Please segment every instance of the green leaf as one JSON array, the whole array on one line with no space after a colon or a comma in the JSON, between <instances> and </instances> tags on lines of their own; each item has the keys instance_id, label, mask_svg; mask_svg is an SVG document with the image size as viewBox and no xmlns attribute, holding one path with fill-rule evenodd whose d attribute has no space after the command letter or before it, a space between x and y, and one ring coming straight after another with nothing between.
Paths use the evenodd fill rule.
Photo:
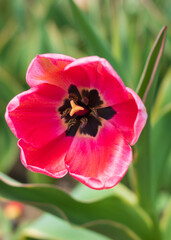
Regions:
<instances>
[{"instance_id":1,"label":"green leaf","mask_svg":"<svg viewBox=\"0 0 171 240\"><path fill-rule=\"evenodd\" d=\"M88 229L92 223L98 220L109 221L113 224L117 223L123 225L132 232L139 237L146 240L151 239L152 232L152 224L151 220L147 214L139 207L131 203L125 199L116 195L116 196L111 194L107 197L103 197L97 201L80 201L76 200L68 194L58 188L52 186L44 185L31 185L15 184L4 177L4 175L0 173L0 196L8 199L13 200L20 201L37 207L52 214L66 219L73 224L82 225L82 226L86 224ZM111 237L111 232L106 231L104 230L104 235ZM101 229L94 227L93 230L99 232L101 231Z\"/></svg>"},{"instance_id":2,"label":"green leaf","mask_svg":"<svg viewBox=\"0 0 171 240\"><path fill-rule=\"evenodd\" d=\"M163 173L162 183L165 190L166 189L170 194L171 192L171 149L169 155L170 156L168 156L164 172Z\"/></svg>"},{"instance_id":3,"label":"green leaf","mask_svg":"<svg viewBox=\"0 0 171 240\"><path fill-rule=\"evenodd\" d=\"M137 203L137 198L135 194L125 186L123 184L119 183L115 188L113 188L101 191L96 191L92 189L86 187L86 186L82 184L78 184L76 188L72 191L72 196L78 200L85 201L96 201L101 199L102 198L106 198L112 195L120 197L127 200L130 204L132 204L136 205ZM115 236L115 239L126 240L136 239L138 240L139 238L137 235L125 226L116 222L106 221L98 221L98 220L94 222L88 227L91 229L97 231L97 230L102 233L107 232L108 237L111 232L111 236Z\"/></svg>"},{"instance_id":4,"label":"green leaf","mask_svg":"<svg viewBox=\"0 0 171 240\"><path fill-rule=\"evenodd\" d=\"M155 143L151 141L152 135L156 137L162 135L162 125L155 133L156 129L152 134L151 129L150 115L157 83L157 75L159 63L161 58L164 47L166 34L166 25L161 31L158 36L151 51L149 56L140 82L138 87L137 92L146 104L148 115L148 119L145 127L136 146L136 157L134 166L136 178L136 189L138 196L140 204L150 215L152 217L154 225L155 239L161 239L157 213L156 212L155 204L156 198L156 185L155 181L158 181L159 171L155 172L156 168L156 159L155 147L160 148L159 139L155 139ZM159 163L158 167L162 165ZM163 156L159 154L159 157ZM161 160L157 161L161 163Z\"/></svg>"},{"instance_id":5,"label":"green leaf","mask_svg":"<svg viewBox=\"0 0 171 240\"><path fill-rule=\"evenodd\" d=\"M152 170L151 166L150 149L150 137L149 133L150 129L150 125L149 120L147 120L146 125L141 134L138 142L134 148L134 165L133 165L135 173L136 180L135 183L136 191L139 201L140 205L147 211L148 211L151 215L154 210L154 200L152 194L151 174Z\"/></svg>"},{"instance_id":6,"label":"green leaf","mask_svg":"<svg viewBox=\"0 0 171 240\"><path fill-rule=\"evenodd\" d=\"M171 123L171 97L170 92L171 88L171 84L170 80L171 76L171 70L170 68L166 75L162 81L160 85L152 113L152 122L150 131L150 135L151 136L147 137L148 132L147 126L142 135L138 143L138 150L139 172L137 173L139 180L139 188L141 192L140 200L143 206L147 209L151 209L150 202L149 200L151 195L152 202L153 205L156 198L157 192L163 183L162 179L164 179L165 175L165 170L170 149L171 144L171 140L170 136L171 128L170 121ZM146 160L148 165L144 167ZM146 149L143 148L146 144ZM144 139L144 145L142 142Z\"/></svg>"},{"instance_id":7,"label":"green leaf","mask_svg":"<svg viewBox=\"0 0 171 240\"><path fill-rule=\"evenodd\" d=\"M170 138L171 127L170 122L171 124L171 111L168 111L164 116L160 118L152 129L151 136L151 156L153 160L153 170L154 174L152 176L152 182L154 194L155 197L157 193L157 189L158 191L160 186L161 188L162 183L161 179L163 178L165 173L164 172L167 160L169 155L171 143L171 136Z\"/></svg>"},{"instance_id":8,"label":"green leaf","mask_svg":"<svg viewBox=\"0 0 171 240\"><path fill-rule=\"evenodd\" d=\"M151 156L154 162L153 167L154 171L153 169L154 174L152 176L152 182L154 194L155 197L157 193L157 191L162 185L163 183L162 178L163 180L166 174L166 171L165 171L167 163L170 150L171 142L170 134L171 130L171 124L170 126L171 118L171 93L170 95L171 87L171 67L166 74L160 85L154 106L152 112L152 118L151 145Z\"/></svg>"},{"instance_id":9,"label":"green leaf","mask_svg":"<svg viewBox=\"0 0 171 240\"><path fill-rule=\"evenodd\" d=\"M152 159L151 152L151 131L150 112L155 91L155 87L157 82L156 73L158 69L159 62L164 48L165 39L166 35L166 25L161 31L158 36L151 51L146 64L140 83L138 87L137 92L144 102L148 97L147 102L148 119L145 127L143 130L139 140L137 144L136 153L136 158L134 166L136 177L136 188L141 206L142 206L152 215L155 213L154 204L155 199L153 189L153 179L155 164L155 159ZM149 93L150 90L150 95Z\"/></svg>"},{"instance_id":10,"label":"green leaf","mask_svg":"<svg viewBox=\"0 0 171 240\"><path fill-rule=\"evenodd\" d=\"M158 196L157 198L156 205L157 211L159 216L163 215L163 211L164 212L167 205L170 199L170 195L169 193L165 191L161 191Z\"/></svg>"},{"instance_id":11,"label":"green leaf","mask_svg":"<svg viewBox=\"0 0 171 240\"><path fill-rule=\"evenodd\" d=\"M4 72L2 68L0 68L0 171L6 172L10 170L17 159L18 151L18 149L16 145L16 139L12 133L11 132L5 121L4 117L6 106L9 100L14 96L15 88L13 88L13 83L12 85L8 85L5 81L5 79L7 83L9 78L5 78Z\"/></svg>"},{"instance_id":12,"label":"green leaf","mask_svg":"<svg viewBox=\"0 0 171 240\"><path fill-rule=\"evenodd\" d=\"M119 183L113 188L101 191L96 191L87 187L86 186L82 184L78 184L74 189L71 194L72 194L72 196L78 200L85 201L89 201L100 200L101 198L105 198L110 196L113 195L118 196L122 198L127 200L131 205L131 203L136 205L138 202L136 195L129 189L125 186L123 184Z\"/></svg>"},{"instance_id":13,"label":"green leaf","mask_svg":"<svg viewBox=\"0 0 171 240\"><path fill-rule=\"evenodd\" d=\"M56 179L43 174L38 173L30 171L27 171L27 178L29 183L36 183L40 184L38 183L42 184L40 183L48 184L52 184L56 182Z\"/></svg>"},{"instance_id":14,"label":"green leaf","mask_svg":"<svg viewBox=\"0 0 171 240\"><path fill-rule=\"evenodd\" d=\"M102 57L106 58L115 69L122 78L123 76L121 69L115 59L112 57L111 52L105 41L99 36L94 28L93 24L90 23L86 17L81 11L78 7L74 2L73 0L70 0L71 7L73 14L73 16L78 27L79 31L83 38L86 42L91 54L95 54L101 57Z\"/></svg>"},{"instance_id":15,"label":"green leaf","mask_svg":"<svg viewBox=\"0 0 171 240\"><path fill-rule=\"evenodd\" d=\"M16 139L10 131L4 119L0 115L0 123L1 121L0 130L0 171L7 172L11 170L17 159L19 152L16 143Z\"/></svg>"},{"instance_id":16,"label":"green leaf","mask_svg":"<svg viewBox=\"0 0 171 240\"><path fill-rule=\"evenodd\" d=\"M171 198L170 200L166 207L162 217L161 220L161 227L163 235L163 240L167 240L171 239Z\"/></svg>"},{"instance_id":17,"label":"green leaf","mask_svg":"<svg viewBox=\"0 0 171 240\"><path fill-rule=\"evenodd\" d=\"M110 237L110 239L128 240L139 240L143 239L141 238L135 234L136 233L132 231L127 227L126 226L119 223L112 221L102 220L92 222L89 224L85 225L85 227L89 227L89 229L96 231L97 231L102 234L106 235Z\"/></svg>"},{"instance_id":18,"label":"green leaf","mask_svg":"<svg viewBox=\"0 0 171 240\"><path fill-rule=\"evenodd\" d=\"M75 239L73 240L81 239L106 240L113 239L114 235L114 239L125 240L141 240L141 239L128 229L120 224L111 222L99 221L93 223L95 224L91 224L90 228L94 229L93 228L93 227L98 225L99 227L99 233L100 231L100 227L103 235L103 228L106 228L109 232L113 229L113 234L112 238L109 238L86 229L82 227L77 227L79 226L69 224L68 222L60 219L59 218L49 214L45 214L25 229L23 234L26 239L30 238L37 239L42 239L40 240L46 239L53 240L57 239L64 240L70 240Z\"/></svg>"},{"instance_id":19,"label":"green leaf","mask_svg":"<svg viewBox=\"0 0 171 240\"><path fill-rule=\"evenodd\" d=\"M56 240L56 239L63 240L81 240L79 239L85 240L89 239L98 240L110 240L109 238L94 232L75 225L72 225L66 221L62 220L59 218L49 214L45 214L34 222L24 230L24 234L23 232L24 237L30 237L35 239Z\"/></svg>"},{"instance_id":20,"label":"green leaf","mask_svg":"<svg viewBox=\"0 0 171 240\"><path fill-rule=\"evenodd\" d=\"M136 91L137 91L138 94L143 100L145 102L150 89L153 89L150 91L154 93L152 95L150 98L151 101L150 102L153 100L153 96L155 92L155 89L157 78L155 80L155 76L158 69L159 63L164 49L166 34L167 27L165 25L160 32L157 38L149 55L141 78L138 86Z\"/></svg>"},{"instance_id":21,"label":"green leaf","mask_svg":"<svg viewBox=\"0 0 171 240\"><path fill-rule=\"evenodd\" d=\"M155 124L158 120L158 119L162 117L162 115L163 115L170 110L171 112L171 80L170 82L171 76L171 66L166 73L158 91L156 99L152 110L151 119L152 125L156 125Z\"/></svg>"}]
</instances>

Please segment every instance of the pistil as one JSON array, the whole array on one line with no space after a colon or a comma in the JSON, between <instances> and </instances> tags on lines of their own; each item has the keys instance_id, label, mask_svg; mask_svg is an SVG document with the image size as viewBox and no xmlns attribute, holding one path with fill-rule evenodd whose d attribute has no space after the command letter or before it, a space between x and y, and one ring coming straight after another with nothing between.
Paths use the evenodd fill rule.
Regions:
<instances>
[{"instance_id":1,"label":"pistil","mask_svg":"<svg viewBox=\"0 0 171 240\"><path fill-rule=\"evenodd\" d=\"M71 100L71 102L70 100L71 110L69 114L71 117L75 114L78 115L84 115L87 111L85 108L78 105L73 101L75 100Z\"/></svg>"}]
</instances>

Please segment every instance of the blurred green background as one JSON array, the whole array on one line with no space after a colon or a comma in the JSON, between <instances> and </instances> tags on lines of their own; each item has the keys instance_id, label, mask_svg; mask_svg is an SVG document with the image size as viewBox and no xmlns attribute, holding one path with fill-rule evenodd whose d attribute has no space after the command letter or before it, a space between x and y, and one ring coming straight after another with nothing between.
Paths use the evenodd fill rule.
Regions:
<instances>
[{"instance_id":1,"label":"blurred green background","mask_svg":"<svg viewBox=\"0 0 171 240\"><path fill-rule=\"evenodd\" d=\"M129 210L133 217L132 222L134 226L138 225L136 215L138 211L141 219L145 219L144 224L137 226L137 232L145 236L149 232L143 231L147 218L150 231L157 233L154 216L151 210L146 206L151 194L154 198L154 203L157 215L161 220L160 227L163 232L163 240L169 240L171 225L171 201L170 197L171 189L171 107L171 0L75 0L77 7L73 4L73 0L0 0L0 172L4 173L21 182L44 183L55 183L70 191L77 182L69 176L65 176L64 179L59 180L28 171L22 166L19 157L19 151L17 147L17 140L10 131L4 119L4 115L7 104L15 95L29 88L25 80L26 71L30 62L37 54L48 53L59 53L78 58L90 55L98 55L107 59L119 74L127 86L136 90L148 56L158 34L163 26L167 24L167 35L164 53L160 65L160 71L157 71L158 80L154 103L151 114L151 120L149 113L150 133L149 145L151 157L148 165L148 158L146 152L141 152L139 174L137 178L138 185L140 191L135 191L135 181L131 165L128 172L122 181L126 185L133 191L131 191L121 184L114 188L103 192L96 192L79 184L72 192L73 197L82 195L82 199L99 196L115 192L117 201L117 193L125 197L124 201L119 197L119 204L121 212L118 216L124 219L124 211ZM46 226L60 225L59 229L50 229L48 234L56 236L56 232L63 237L66 228L70 240L70 234L73 230L58 219L48 215L36 223L36 230L47 232ZM15 237L10 225L6 229L5 219L0 207L0 221L4 224L6 231L10 233L11 240L19 240L17 233ZM83 232L84 239L101 239L100 236L90 236ZM58 207L58 193L61 197L61 191L56 189L56 203ZM81 217L92 212L79 211ZM104 209L108 209L108 200L104 200ZM146 216L146 212L140 211L140 206L148 212L150 219ZM113 208L117 212L117 205L114 200ZM130 227L131 222L128 218L126 224ZM76 206L74 213L78 211L75 202L72 207ZM21 193L18 201L23 201ZM134 160L133 165L136 170L136 161ZM54 200L47 195L48 201ZM22 231L23 224L17 229ZM4 189L8 192L8 184ZM98 207L95 211L98 217ZM136 198L140 201L138 206ZM34 209L27 211L33 213ZM150 223L152 218L154 226ZM132 240L141 238L128 238ZM139 142L143 141L143 135ZM48 239L46 234L44 239ZM28 219L28 215L24 218Z\"/></svg>"},{"instance_id":2,"label":"blurred green background","mask_svg":"<svg viewBox=\"0 0 171 240\"><path fill-rule=\"evenodd\" d=\"M78 19L77 15L70 0L0 0L0 171L11 175L15 178L23 182L28 181L27 173L29 176L29 181L41 181L45 182L50 181L54 181L47 177L26 172L19 161L19 152L16 145L16 140L10 131L4 119L5 108L10 99L20 92L29 88L25 80L25 76L27 68L30 62L37 54L53 52L65 54L77 58L89 55L97 55L107 58L118 72L127 86L136 89L138 83L148 55L156 37L163 25L167 25L167 39L163 58L161 63L158 88L164 76L168 79L171 75L169 68L171 61L171 30L170 26L171 18L171 1L167 0L153 0L149 1L145 0L79 0L75 1L86 17L88 24L92 27L86 31L83 31ZM154 111L154 122L159 110L156 106L156 111Z\"/></svg>"}]
</instances>

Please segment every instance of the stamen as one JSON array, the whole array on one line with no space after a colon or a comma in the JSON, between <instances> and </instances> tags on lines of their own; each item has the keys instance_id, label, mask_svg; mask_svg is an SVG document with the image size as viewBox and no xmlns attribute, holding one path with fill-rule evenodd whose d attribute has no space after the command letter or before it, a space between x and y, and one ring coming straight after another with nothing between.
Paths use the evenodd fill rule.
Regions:
<instances>
[{"instance_id":1,"label":"stamen","mask_svg":"<svg viewBox=\"0 0 171 240\"><path fill-rule=\"evenodd\" d=\"M65 117L70 113L71 109L72 108L68 108L64 111L63 112L61 118L61 119Z\"/></svg>"},{"instance_id":2,"label":"stamen","mask_svg":"<svg viewBox=\"0 0 171 240\"><path fill-rule=\"evenodd\" d=\"M77 120L74 118L72 119L70 119L69 123L68 121L68 126L67 130L71 130L69 129L76 124Z\"/></svg>"},{"instance_id":3,"label":"stamen","mask_svg":"<svg viewBox=\"0 0 171 240\"><path fill-rule=\"evenodd\" d=\"M75 104L74 100L71 100L70 103L72 108L70 112L70 115L71 117L76 113L80 111L82 111L86 110L82 107L76 104Z\"/></svg>"},{"instance_id":4,"label":"stamen","mask_svg":"<svg viewBox=\"0 0 171 240\"><path fill-rule=\"evenodd\" d=\"M88 119L84 117L82 119L81 117L80 124L80 128L84 128L87 124L88 123Z\"/></svg>"},{"instance_id":5,"label":"stamen","mask_svg":"<svg viewBox=\"0 0 171 240\"><path fill-rule=\"evenodd\" d=\"M84 104L87 105L88 105L89 101L90 100L86 97L84 97L83 100Z\"/></svg>"},{"instance_id":6,"label":"stamen","mask_svg":"<svg viewBox=\"0 0 171 240\"><path fill-rule=\"evenodd\" d=\"M90 114L96 118L97 119L99 119L97 110L93 108L92 107Z\"/></svg>"},{"instance_id":7,"label":"stamen","mask_svg":"<svg viewBox=\"0 0 171 240\"><path fill-rule=\"evenodd\" d=\"M76 103L78 101L78 97L73 93L71 93L70 92L69 97L70 102L72 100Z\"/></svg>"}]
</instances>

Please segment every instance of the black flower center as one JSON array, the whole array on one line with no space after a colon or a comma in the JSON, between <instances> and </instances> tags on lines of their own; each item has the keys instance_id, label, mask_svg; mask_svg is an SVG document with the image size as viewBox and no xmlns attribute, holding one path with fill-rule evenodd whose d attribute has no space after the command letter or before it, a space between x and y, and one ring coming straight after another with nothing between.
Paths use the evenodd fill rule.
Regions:
<instances>
[{"instance_id":1,"label":"black flower center","mask_svg":"<svg viewBox=\"0 0 171 240\"><path fill-rule=\"evenodd\" d=\"M102 118L107 120L112 118L116 112L115 112L113 108L109 106L108 107L100 108L103 103L103 102L100 97L98 91L95 89L88 90L84 89L82 91L80 95L80 93L75 85L70 85L69 89L68 90L68 98L65 99L63 104L58 110L67 125L66 135L69 136L75 136L76 132L79 130L80 134L87 134L93 137L97 135L99 127L102 126Z\"/></svg>"}]
</instances>

